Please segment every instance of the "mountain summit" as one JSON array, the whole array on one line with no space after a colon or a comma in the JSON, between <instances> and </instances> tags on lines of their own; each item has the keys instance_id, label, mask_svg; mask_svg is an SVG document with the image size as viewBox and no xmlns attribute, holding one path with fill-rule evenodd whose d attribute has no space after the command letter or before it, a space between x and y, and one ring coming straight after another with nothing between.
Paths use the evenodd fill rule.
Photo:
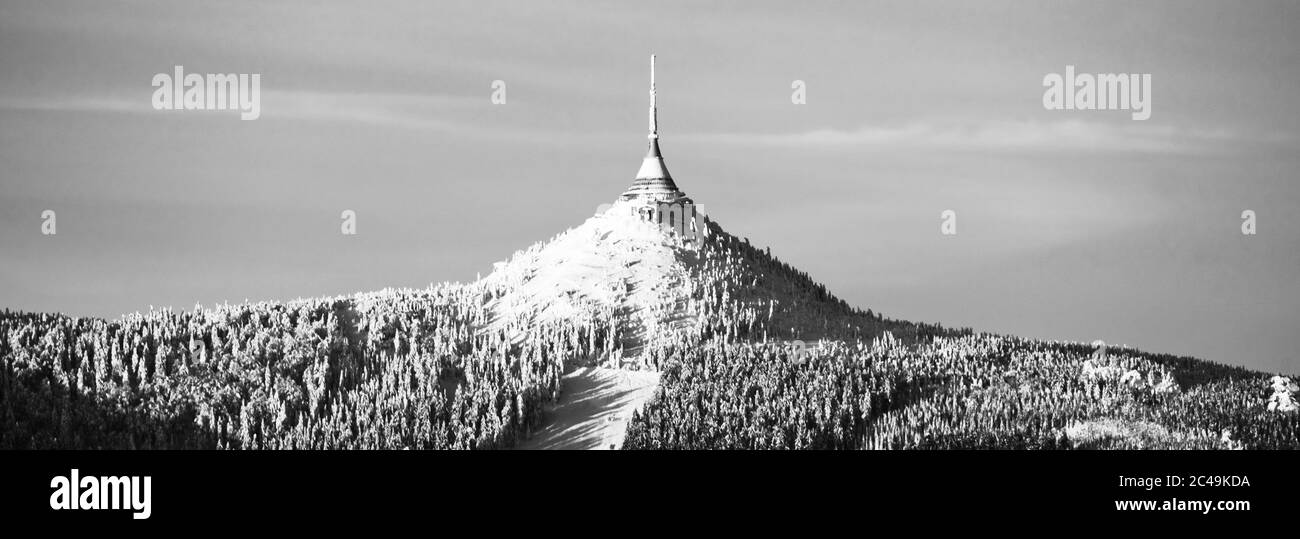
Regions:
<instances>
[{"instance_id":1,"label":"mountain summit","mask_svg":"<svg viewBox=\"0 0 1300 539\"><path fill-rule=\"evenodd\" d=\"M607 363L617 365L640 360L648 344L672 342L686 334L697 338L708 329L701 321L708 309L726 305L742 310L738 315L776 323L771 330L762 330L760 338L818 338L831 334L871 335L884 321L866 313L859 313L833 297L811 279L725 232L707 217L679 188L668 171L660 150L654 73L655 57L651 55L651 76L648 151L630 187L617 200L581 225L515 254L509 261L498 263L492 273L474 286L497 291L490 305L494 314L492 330L513 324L521 334L529 325L575 319L608 319L616 329L617 345Z\"/></svg>"}]
</instances>

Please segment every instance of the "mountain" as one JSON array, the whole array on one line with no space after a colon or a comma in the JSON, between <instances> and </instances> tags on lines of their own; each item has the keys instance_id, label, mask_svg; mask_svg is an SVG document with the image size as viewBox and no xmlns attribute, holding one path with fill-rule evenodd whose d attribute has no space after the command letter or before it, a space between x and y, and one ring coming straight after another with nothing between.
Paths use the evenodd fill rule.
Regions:
<instances>
[{"instance_id":1,"label":"mountain","mask_svg":"<svg viewBox=\"0 0 1300 539\"><path fill-rule=\"evenodd\" d=\"M895 320L851 307L806 275L703 218L702 236L688 242L616 205L550 240L520 251L477 282L285 302L258 302L178 311L166 309L109 320L6 311L0 318L0 445L12 448L499 448L516 446L666 448L1296 448L1300 441L1291 379L1198 360L1076 343L1029 340ZM605 419L610 423L572 445L567 437Z\"/></svg>"},{"instance_id":2,"label":"mountain","mask_svg":"<svg viewBox=\"0 0 1300 539\"><path fill-rule=\"evenodd\" d=\"M1292 379L1186 358L1078 343L1032 340L892 319L850 306L812 278L726 231L681 191L664 163L659 140L652 56L647 152L631 184L608 209L567 231L517 253L486 277L469 284L444 283L421 290L389 290L338 297L159 310L108 320L5 311L0 318L0 448L341 448L487 449L512 447L669 449L1232 448L1300 448L1300 418Z\"/></svg>"},{"instance_id":3,"label":"mountain","mask_svg":"<svg viewBox=\"0 0 1300 539\"><path fill-rule=\"evenodd\" d=\"M763 339L796 339L845 338L874 335L887 328L912 332L938 332L941 328L890 321L851 308L809 277L726 232L715 222L705 220L703 238L690 242L656 224L635 217L622 200L581 225L515 254L510 260L498 263L494 272L470 287L495 292L490 306L497 329L509 320L521 327L564 320L602 318L613 321L617 344L611 364L634 363L647 349L684 339L698 339L725 330L714 318L739 319L748 322L730 334Z\"/></svg>"}]
</instances>

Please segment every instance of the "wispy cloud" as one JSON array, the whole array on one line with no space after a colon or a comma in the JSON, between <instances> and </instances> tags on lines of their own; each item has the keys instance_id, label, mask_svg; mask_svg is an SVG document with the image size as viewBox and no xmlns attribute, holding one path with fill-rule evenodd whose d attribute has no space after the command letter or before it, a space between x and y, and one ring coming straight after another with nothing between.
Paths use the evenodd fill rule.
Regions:
<instances>
[{"instance_id":1,"label":"wispy cloud","mask_svg":"<svg viewBox=\"0 0 1300 539\"><path fill-rule=\"evenodd\" d=\"M703 142L797 148L821 148L831 150L857 149L922 150L936 149L1023 152L1046 151L1078 151L1156 153L1194 153L1212 151L1231 141L1241 138L1238 134L1223 129L1205 130L1134 122L1125 124L1072 121L1050 122L999 122L976 124L949 125L933 123L914 123L897 127L863 127L855 130L821 129L802 132L774 134L750 133L721 133L694 135L683 137Z\"/></svg>"},{"instance_id":2,"label":"wispy cloud","mask_svg":"<svg viewBox=\"0 0 1300 539\"><path fill-rule=\"evenodd\" d=\"M491 104L488 93L475 97L423 94L335 93L300 91L264 92L263 110L266 117L284 118L306 121L332 122L447 134L499 141L562 146L577 144L609 143L610 134L590 132L569 132L559 134L536 109L525 109L521 114L492 114L500 106Z\"/></svg>"},{"instance_id":3,"label":"wispy cloud","mask_svg":"<svg viewBox=\"0 0 1300 539\"><path fill-rule=\"evenodd\" d=\"M370 126L420 132L451 134L455 136L557 146L603 144L620 134L586 131L562 132L546 122L545 112L526 107L521 114L496 114L486 92L480 97L452 95L357 92L327 92L304 90L262 90L259 122L280 121L315 122L357 126ZM215 115L233 115L234 111L155 111L151 104L152 89L147 88L137 96L129 97L120 92L96 97L78 96L0 96L0 111L8 110L65 113L91 113L134 114L200 118Z\"/></svg>"},{"instance_id":4,"label":"wispy cloud","mask_svg":"<svg viewBox=\"0 0 1300 539\"><path fill-rule=\"evenodd\" d=\"M131 100L116 98L69 96L71 97L18 97L0 96L0 110L8 110L66 112L153 112L147 94L143 100Z\"/></svg>"},{"instance_id":5,"label":"wispy cloud","mask_svg":"<svg viewBox=\"0 0 1300 539\"><path fill-rule=\"evenodd\" d=\"M340 93L302 91L262 91L261 96L266 117L335 121L430 130L460 130L468 128L464 123L443 119L457 111L464 111L470 104L469 98L457 97L399 94ZM150 91L133 98L117 95L93 97L80 96L0 97L0 110L50 111L55 112L151 113L159 112L152 108Z\"/></svg>"},{"instance_id":6,"label":"wispy cloud","mask_svg":"<svg viewBox=\"0 0 1300 539\"><path fill-rule=\"evenodd\" d=\"M1102 123L1072 120L1064 121L1008 121L977 123L916 122L899 126L867 126L852 130L824 129L786 133L717 133L683 134L673 138L693 142L804 149L909 151L916 150L1027 152L1077 151L1092 152L1168 154L1209 154L1230 150L1235 143L1275 144L1292 142L1295 138L1284 134L1250 135L1227 129L1197 129L1145 122ZM534 126L511 123L483 122L479 116L487 104L487 98L426 94L362 93L276 90L262 92L263 118L333 122L516 140L536 140L541 131ZM130 113L154 113L147 94L131 100L120 96L90 97L0 97L0 110ZM552 128L545 139L557 144L605 138L591 133L574 133L567 137L556 137Z\"/></svg>"}]
</instances>

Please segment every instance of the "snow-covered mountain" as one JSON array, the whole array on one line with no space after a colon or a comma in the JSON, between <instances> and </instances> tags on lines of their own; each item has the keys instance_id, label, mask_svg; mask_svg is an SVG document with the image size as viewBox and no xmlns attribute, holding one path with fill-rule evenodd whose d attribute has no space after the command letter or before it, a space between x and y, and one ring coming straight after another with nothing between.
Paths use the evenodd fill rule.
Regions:
<instances>
[{"instance_id":1,"label":"snow-covered mountain","mask_svg":"<svg viewBox=\"0 0 1300 539\"><path fill-rule=\"evenodd\" d=\"M747 319L746 335L759 340L780 339L816 340L825 337L871 337L882 328L907 326L915 337L916 325L892 322L848 306L809 277L729 233L716 222L702 218L701 237L688 240L662 226L638 218L627 201L620 201L578 226L514 254L509 260L497 263L494 271L469 287L495 292L489 305L494 315L492 330L512 323L522 333L529 325L568 320L612 319L620 343L612 364L638 357L648 344L671 342L684 337L698 337L711 329L710 317Z\"/></svg>"},{"instance_id":2,"label":"snow-covered mountain","mask_svg":"<svg viewBox=\"0 0 1300 539\"><path fill-rule=\"evenodd\" d=\"M678 186L665 165L658 138L652 58L648 150L631 184L609 208L567 231L516 253L477 281L342 296L156 311L109 320L5 311L0 324L0 447L113 448L387 448L620 447L647 448L1300 448L1300 420L1292 380L1187 358L1075 343L1024 339L896 320L848 305L809 276L711 221Z\"/></svg>"}]
</instances>

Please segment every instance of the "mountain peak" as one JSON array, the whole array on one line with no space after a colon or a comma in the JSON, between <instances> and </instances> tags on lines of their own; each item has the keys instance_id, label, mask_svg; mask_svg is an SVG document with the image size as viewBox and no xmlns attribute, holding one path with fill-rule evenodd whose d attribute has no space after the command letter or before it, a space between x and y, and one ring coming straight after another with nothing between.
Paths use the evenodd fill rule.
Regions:
<instances>
[{"instance_id":1,"label":"mountain peak","mask_svg":"<svg viewBox=\"0 0 1300 539\"><path fill-rule=\"evenodd\" d=\"M601 213L545 242L541 242L518 252L507 261L497 263L495 270L475 285L497 292L490 306L495 316L491 328L519 321L523 326L568 319L614 315L626 331L638 331L657 326L659 317L676 313L690 294L691 266L697 262L700 242L687 240L673 231L643 219L634 211L643 205L636 202L620 200ZM641 339L630 335L625 339L632 346L639 346Z\"/></svg>"}]
</instances>

